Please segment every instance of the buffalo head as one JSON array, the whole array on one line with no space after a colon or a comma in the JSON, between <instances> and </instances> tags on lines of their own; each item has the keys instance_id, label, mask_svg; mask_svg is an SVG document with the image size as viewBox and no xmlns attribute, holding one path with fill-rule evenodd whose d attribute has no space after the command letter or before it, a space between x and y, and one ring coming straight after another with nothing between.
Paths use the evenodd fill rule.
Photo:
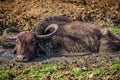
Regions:
<instances>
[{"instance_id":1,"label":"buffalo head","mask_svg":"<svg viewBox=\"0 0 120 80\"><path fill-rule=\"evenodd\" d=\"M7 28L3 33L3 34L7 39L16 40L16 53L17 51L16 57L16 61L20 61L24 62L28 61L32 58L36 57L38 53L37 51L39 42L37 41L40 39L44 39L48 38L52 36L56 33L58 29L58 25L56 24L52 24L48 26L45 31L46 31L51 28L54 28L54 31L48 34L44 35L39 35L35 32L31 31L21 31L15 28ZM15 32L20 32L15 36L11 36L7 33L12 32L14 31ZM43 49L44 50L40 45L39 44L39 49ZM41 54L40 52L39 54Z\"/></svg>"}]
</instances>

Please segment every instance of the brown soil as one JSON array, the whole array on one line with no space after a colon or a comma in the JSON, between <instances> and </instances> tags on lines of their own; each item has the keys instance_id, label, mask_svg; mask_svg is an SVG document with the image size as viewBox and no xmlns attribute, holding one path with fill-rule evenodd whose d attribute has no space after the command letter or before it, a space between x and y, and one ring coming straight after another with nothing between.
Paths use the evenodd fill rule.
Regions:
<instances>
[{"instance_id":1,"label":"brown soil","mask_svg":"<svg viewBox=\"0 0 120 80\"><path fill-rule=\"evenodd\" d=\"M8 27L18 27L18 28L26 30L27 29L31 29L31 28L37 21L42 20L47 17L52 16L57 16L59 15L66 16L73 20L78 20L88 22L92 22L99 25L117 26L120 26L120 6L120 0L84 0L1 0L0 3L0 31L2 28L2 30Z\"/></svg>"}]
</instances>

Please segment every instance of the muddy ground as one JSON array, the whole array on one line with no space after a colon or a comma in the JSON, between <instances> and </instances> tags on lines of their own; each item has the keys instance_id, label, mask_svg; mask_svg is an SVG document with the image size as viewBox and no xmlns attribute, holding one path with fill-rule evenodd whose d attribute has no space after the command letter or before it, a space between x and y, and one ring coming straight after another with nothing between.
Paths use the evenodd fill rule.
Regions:
<instances>
[{"instance_id":1,"label":"muddy ground","mask_svg":"<svg viewBox=\"0 0 120 80\"><path fill-rule=\"evenodd\" d=\"M64 56L52 56L42 57L38 57L28 62L17 62L21 64L24 63L22 64L37 63L42 63L40 64L46 63L44 64L48 63L46 64L50 63L59 64L76 65L80 67L84 67L85 66L90 68L91 67L92 69L93 65L95 67L106 66L110 66L113 62L114 64L114 61L118 59L119 61L120 57L120 52L114 52L104 53L106 52L102 53L103 52L99 53L91 53L86 55L78 56L80 55L75 56L77 55L68 56L62 55ZM13 63L15 62L16 64L15 55L9 52L13 52L11 50L3 51L5 50L0 50L1 55L0 56L0 63L3 64L9 63ZM81 54L80 52L79 54Z\"/></svg>"},{"instance_id":2,"label":"muddy ground","mask_svg":"<svg viewBox=\"0 0 120 80\"><path fill-rule=\"evenodd\" d=\"M83 79L89 80L104 80L102 79L109 80L119 80L120 78L119 73L120 75L120 52L118 53L92 53L91 55L79 56L60 56L62 57L57 56L42 58L40 57L36 58L29 62L16 62L14 59L13 55L10 55L9 53L9 56L2 55L0 58L0 70L4 71L11 70L9 71L12 73L8 73L9 76L5 78L5 79L12 80L21 80L19 79L27 80L25 79L35 80L44 78L42 79L47 80L62 80L58 78L54 79L50 79L53 77L59 76L60 74L56 74L56 76L52 75L55 73L59 71L59 69L55 71L52 71L51 75L47 76L43 77L45 76L38 77L40 76L36 75L35 74L33 70L33 74L29 76L27 77L25 77L25 76L30 73L27 71L26 73L27 68L29 69L31 66L31 71L32 67L36 67L33 69L37 69L36 68L41 70L41 67L44 65L51 65L47 67L49 68L52 67L56 65L60 65L58 66L61 67L63 73L65 71L69 73L64 73L68 75L61 74L61 76L66 78L61 79L63 80L74 80L76 78L76 79L77 80L85 80ZM71 69L75 69L73 68L78 68L78 71L80 68L80 72L82 69L83 72L88 72L88 74L84 75L83 76L82 78L76 77L76 74L73 73L75 76L72 76L70 73ZM15 74L12 70L17 70L19 74L18 73L16 77ZM105 69L104 70L104 74L103 71L97 71L101 68ZM34 77L31 79L30 76L32 77L32 75L39 76L37 77L38 78ZM89 79L89 75L91 74L95 74L96 75L91 75L93 76ZM96 72L89 73L90 69L91 70L93 70ZM110 68L113 67L113 71L107 69L109 69ZM47 70L46 74L50 71L48 70ZM100 76L99 78L100 72L102 76ZM116 67L116 63L117 61L117 65ZM11 75L14 75L14 77L12 76ZM85 77L86 75L88 78ZM1 80L5 80L3 79L1 79ZM0 51L3 52L5 51ZM8 55L8 53L6 54ZM42 71L41 73L43 73ZM20 77L19 75L20 73ZM23 79L22 77L23 75ZM68 77L69 75L69 79ZM40 72L39 73L40 75Z\"/></svg>"},{"instance_id":3,"label":"muddy ground","mask_svg":"<svg viewBox=\"0 0 120 80\"><path fill-rule=\"evenodd\" d=\"M45 64L53 63L54 64L70 65L75 65L81 67L86 67L90 68L104 66L108 66L112 65L112 62L113 64L115 60L119 60L120 58L120 52L114 52L104 53L106 52L102 53L91 53L86 55L78 56L79 55L75 56L77 55L65 56L66 55L60 56L52 56L42 57L38 57L28 62L16 62L15 60L15 56L16 55L12 54L12 50L8 49L9 50L0 50L0 64L6 64L6 62L9 66L9 63L14 63L27 65L32 63L35 64L39 63L42 64L44 63ZM80 52L79 54L81 54Z\"/></svg>"},{"instance_id":4,"label":"muddy ground","mask_svg":"<svg viewBox=\"0 0 120 80\"><path fill-rule=\"evenodd\" d=\"M47 17L52 16L59 16L59 15L68 17L72 20L77 20L95 24L99 26L118 27L120 27L120 0L76 0L0 0L0 46L6 44L3 42L9 42L9 40L4 39L2 35L4 29L8 28L9 27L15 27L24 30L29 30L34 27L35 23L42 20ZM0 60L0 70L4 70L3 67L4 67L7 69L11 67L13 68L15 66L20 67L24 68L26 65L29 66L34 65L38 66L38 64L44 64L51 63L65 65L69 66L72 65L78 66L85 69L89 69L97 67L106 66L110 66L116 61L114 60L120 59L120 53L100 53L98 54L93 54L84 56L80 56L66 57L65 56L59 57L55 57L39 58L35 59L32 61L26 63L22 63L14 62L14 61L11 57L7 56L7 57L3 55L1 59ZM113 76L112 80L115 80L116 75L119 79L118 73L114 76ZM7 43L7 48L14 48L14 44L13 46L9 46L10 42L8 45ZM4 50L3 52L0 53L4 53ZM4 49L2 48L1 48L2 50Z\"/></svg>"}]
</instances>

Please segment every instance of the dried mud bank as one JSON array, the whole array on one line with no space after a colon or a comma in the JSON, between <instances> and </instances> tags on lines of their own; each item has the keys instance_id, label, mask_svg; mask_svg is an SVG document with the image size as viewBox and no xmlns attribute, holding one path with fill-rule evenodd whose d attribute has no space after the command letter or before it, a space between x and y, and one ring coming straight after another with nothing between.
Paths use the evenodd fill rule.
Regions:
<instances>
[{"instance_id":1,"label":"dried mud bank","mask_svg":"<svg viewBox=\"0 0 120 80\"><path fill-rule=\"evenodd\" d=\"M27 29L31 29L31 28L37 21L42 20L47 17L52 16L56 16L60 15L62 16L66 16L73 20L78 20L87 22L91 22L99 25L110 26L120 26L120 6L120 1L118 0L82 0L29 0L4 0L0 1L0 30L2 30L8 27L15 27L26 30Z\"/></svg>"}]
</instances>

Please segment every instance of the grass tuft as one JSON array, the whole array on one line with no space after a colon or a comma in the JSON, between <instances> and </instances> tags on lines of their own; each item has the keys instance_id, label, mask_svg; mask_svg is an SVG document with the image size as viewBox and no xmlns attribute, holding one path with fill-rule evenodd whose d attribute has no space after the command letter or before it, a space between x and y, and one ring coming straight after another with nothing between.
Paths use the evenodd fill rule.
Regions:
<instances>
[{"instance_id":1,"label":"grass tuft","mask_svg":"<svg viewBox=\"0 0 120 80\"><path fill-rule=\"evenodd\" d=\"M117 34L120 34L120 28L115 27L111 27L109 28L110 32Z\"/></svg>"}]
</instances>

